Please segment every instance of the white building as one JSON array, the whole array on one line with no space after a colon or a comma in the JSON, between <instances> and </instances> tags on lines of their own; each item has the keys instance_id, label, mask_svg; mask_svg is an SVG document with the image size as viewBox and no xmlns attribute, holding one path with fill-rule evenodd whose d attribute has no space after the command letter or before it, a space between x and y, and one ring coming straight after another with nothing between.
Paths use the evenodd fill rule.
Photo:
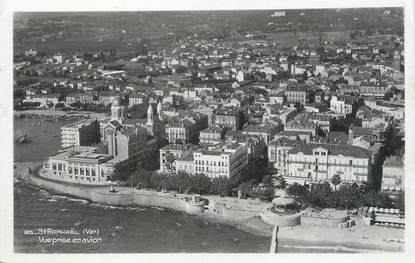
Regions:
<instances>
[{"instance_id":1,"label":"white building","mask_svg":"<svg viewBox=\"0 0 415 263\"><path fill-rule=\"evenodd\" d=\"M351 103L346 102L346 100L338 98L337 96L333 96L331 99L330 104L330 108L333 112L345 114L351 114L352 112L352 108L353 108Z\"/></svg>"},{"instance_id":2,"label":"white building","mask_svg":"<svg viewBox=\"0 0 415 263\"><path fill-rule=\"evenodd\" d=\"M248 152L246 146L236 143L217 145L202 149L197 149L186 146L169 145L160 149L160 170L164 172L168 172L170 168L173 171L184 171L190 174L204 174L210 177L217 177L221 176L230 178L244 171L248 166ZM174 156L174 161L170 164L169 164L166 156L170 154Z\"/></svg>"},{"instance_id":3,"label":"white building","mask_svg":"<svg viewBox=\"0 0 415 263\"><path fill-rule=\"evenodd\" d=\"M318 183L331 182L334 175L339 175L342 183L365 182L371 182L372 160L372 153L368 150L356 146L346 145L318 144L307 143L296 146L288 151L288 175L284 177L290 185L295 182L302 184L307 183Z\"/></svg>"},{"instance_id":4,"label":"white building","mask_svg":"<svg viewBox=\"0 0 415 263\"><path fill-rule=\"evenodd\" d=\"M104 185L108 183L108 179L112 176L116 164L122 161L112 157L111 155L99 153L97 147L78 146L60 150L57 154L50 156L48 160L43 164L43 168L41 171L40 176L60 181L82 184Z\"/></svg>"},{"instance_id":5,"label":"white building","mask_svg":"<svg viewBox=\"0 0 415 263\"><path fill-rule=\"evenodd\" d=\"M248 160L247 147L236 143L232 144L228 144L219 146L210 147L208 151L200 150L194 152L194 157L195 173L201 173L205 174L210 177L217 177L222 176L230 178L244 171L248 166Z\"/></svg>"},{"instance_id":6,"label":"white building","mask_svg":"<svg viewBox=\"0 0 415 263\"><path fill-rule=\"evenodd\" d=\"M62 149L71 146L89 146L100 141L99 133L99 125L97 121L91 120L85 120L63 126L61 128Z\"/></svg>"},{"instance_id":7,"label":"white building","mask_svg":"<svg viewBox=\"0 0 415 263\"><path fill-rule=\"evenodd\" d=\"M401 191L405 189L404 184L404 164L401 158L397 156L389 156L385 161L383 165L382 184L381 186L382 190L391 191Z\"/></svg>"}]
</instances>

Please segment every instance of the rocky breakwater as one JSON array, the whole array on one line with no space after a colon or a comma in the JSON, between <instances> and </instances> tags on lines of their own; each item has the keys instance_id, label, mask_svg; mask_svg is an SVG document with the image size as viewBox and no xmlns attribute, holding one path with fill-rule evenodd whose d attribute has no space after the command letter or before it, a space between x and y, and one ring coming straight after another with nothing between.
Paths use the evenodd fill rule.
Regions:
<instances>
[{"instance_id":1,"label":"rocky breakwater","mask_svg":"<svg viewBox=\"0 0 415 263\"><path fill-rule=\"evenodd\" d=\"M13 179L14 183L24 182L28 181L33 173L40 169L41 163L39 162L15 162L13 166L14 175Z\"/></svg>"}]
</instances>

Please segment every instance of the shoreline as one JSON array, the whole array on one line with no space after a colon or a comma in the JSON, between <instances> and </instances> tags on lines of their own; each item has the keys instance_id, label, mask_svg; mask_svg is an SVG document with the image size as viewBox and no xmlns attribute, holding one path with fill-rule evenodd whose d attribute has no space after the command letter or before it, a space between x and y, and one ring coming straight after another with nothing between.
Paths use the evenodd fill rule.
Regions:
<instances>
[{"instance_id":1,"label":"shoreline","mask_svg":"<svg viewBox=\"0 0 415 263\"><path fill-rule=\"evenodd\" d=\"M86 200L92 203L125 207L137 206L144 207L161 207L168 210L194 215L201 220L211 223L216 223L230 225L240 230L256 235L267 237L271 237L272 230L272 226L262 221L259 216L253 216L243 219L239 219L234 216L225 217L208 210L201 213L195 213L187 212L182 206L178 206L180 198L183 195L170 192L166 193L162 193L151 190L139 190L127 187L121 191L118 197L112 194L104 194L108 189L105 187L98 187L78 185L72 186L82 190L78 193L63 191L66 188L58 189L55 184L64 185L65 183L54 181L45 186L45 181L51 180L37 176L28 174L28 166L34 171L36 166L40 166L40 162L15 162L14 177L19 179L24 183L55 193ZM390 243L382 242L382 237L376 238L376 232L382 230L386 234L385 229L373 229L376 227L371 227L355 226L353 231L341 230L337 228L331 228L315 227L300 225L301 226L281 228L278 235L279 242L281 246L320 250L328 249L344 252L366 253L371 252L400 252L404 251L404 244ZM362 233L367 234L371 238L365 239L362 243ZM171 202L159 201L167 198L171 199L176 198ZM110 196L110 199L106 198L97 197L97 194L101 195ZM201 196L211 201L210 196ZM35 182L36 178L41 180L43 183ZM342 240L341 242L333 241L334 240ZM130 195L131 200L127 199Z\"/></svg>"},{"instance_id":2,"label":"shoreline","mask_svg":"<svg viewBox=\"0 0 415 263\"><path fill-rule=\"evenodd\" d=\"M88 114L90 115L90 119L105 119L107 116L107 114L88 111L73 111L73 113L72 114L67 111L65 111L57 109L32 109L28 110L21 110L19 111L13 110L13 115L14 117L18 117L24 115L37 116L37 118L58 118L62 117L67 118L84 119L83 118L84 115Z\"/></svg>"}]
</instances>

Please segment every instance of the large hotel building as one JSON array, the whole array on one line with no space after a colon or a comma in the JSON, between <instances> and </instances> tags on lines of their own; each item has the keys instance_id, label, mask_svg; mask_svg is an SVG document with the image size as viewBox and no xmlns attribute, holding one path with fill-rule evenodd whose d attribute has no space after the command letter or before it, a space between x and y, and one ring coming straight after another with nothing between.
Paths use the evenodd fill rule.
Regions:
<instances>
[{"instance_id":1,"label":"large hotel building","mask_svg":"<svg viewBox=\"0 0 415 263\"><path fill-rule=\"evenodd\" d=\"M372 151L360 147L349 145L320 144L312 143L306 143L295 146L288 151L288 170L286 176L284 176L288 183L319 183L330 182L335 175L339 175L342 183L365 182L371 182L372 170Z\"/></svg>"},{"instance_id":2,"label":"large hotel building","mask_svg":"<svg viewBox=\"0 0 415 263\"><path fill-rule=\"evenodd\" d=\"M169 170L184 171L190 174L204 174L210 177L217 177L221 176L230 178L239 173L243 172L248 166L248 152L246 146L236 143L230 143L211 146L204 149L194 149L184 146L168 145L160 149L160 167L161 171L168 172ZM170 164L169 164L166 156L170 154L174 156L174 161Z\"/></svg>"}]
</instances>

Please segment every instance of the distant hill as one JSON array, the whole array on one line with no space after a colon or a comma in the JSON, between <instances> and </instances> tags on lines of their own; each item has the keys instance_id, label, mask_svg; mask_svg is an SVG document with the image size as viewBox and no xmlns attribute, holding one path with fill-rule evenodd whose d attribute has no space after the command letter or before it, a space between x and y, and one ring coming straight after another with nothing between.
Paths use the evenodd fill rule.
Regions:
<instances>
[{"instance_id":1,"label":"distant hill","mask_svg":"<svg viewBox=\"0 0 415 263\"><path fill-rule=\"evenodd\" d=\"M237 34L244 35L248 32L272 32L280 30L288 30L321 32L378 29L388 33L402 35L404 26L403 8L353 8L351 9L322 9L300 10L285 10L285 16L274 17L270 16L277 10L209 11L112 12L16 12L14 18L15 47L16 51L33 48L46 52L54 52L61 49L78 49L82 51L92 51L98 49L108 49L116 45L119 50L128 52L133 50L140 40L150 40L152 45L162 48L179 39L196 34L201 38L221 38Z\"/></svg>"}]
</instances>

